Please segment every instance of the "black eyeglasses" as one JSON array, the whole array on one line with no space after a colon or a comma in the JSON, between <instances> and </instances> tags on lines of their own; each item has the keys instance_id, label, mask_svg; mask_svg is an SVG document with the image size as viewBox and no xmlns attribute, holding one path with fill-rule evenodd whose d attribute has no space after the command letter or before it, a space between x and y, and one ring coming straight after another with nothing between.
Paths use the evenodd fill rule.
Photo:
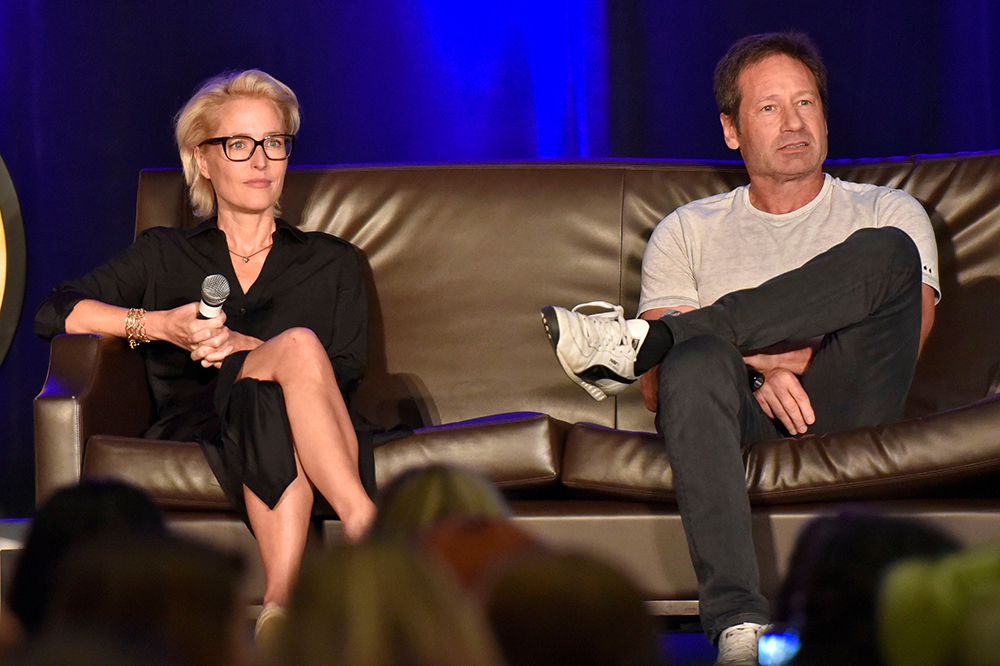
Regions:
<instances>
[{"instance_id":1,"label":"black eyeglasses","mask_svg":"<svg viewBox=\"0 0 1000 666\"><path fill-rule=\"evenodd\" d=\"M221 144L226 158L235 162L249 161L259 145L261 146L267 159L277 161L286 160L291 154L294 142L294 135L284 134L267 135L259 141L249 136L241 135L236 135L225 137L218 137L205 140L198 146Z\"/></svg>"}]
</instances>

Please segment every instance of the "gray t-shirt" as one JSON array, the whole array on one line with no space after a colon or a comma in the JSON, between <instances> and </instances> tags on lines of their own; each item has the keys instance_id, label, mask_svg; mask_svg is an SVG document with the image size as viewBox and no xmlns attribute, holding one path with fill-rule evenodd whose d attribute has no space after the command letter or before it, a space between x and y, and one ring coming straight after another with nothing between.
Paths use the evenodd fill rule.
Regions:
<instances>
[{"instance_id":1,"label":"gray t-shirt","mask_svg":"<svg viewBox=\"0 0 1000 666\"><path fill-rule=\"evenodd\" d=\"M844 240L858 229L888 226L899 227L915 241L922 261L922 279L940 295L935 237L929 218L921 205L902 190L842 181L827 174L821 191L810 203L795 211L781 215L769 214L754 208L749 199L747 186L692 202L677 209L658 224L651 236L643 258L639 313L656 308L686 306L697 308L709 305L727 293L756 286L773 277L792 270Z\"/></svg>"}]
</instances>

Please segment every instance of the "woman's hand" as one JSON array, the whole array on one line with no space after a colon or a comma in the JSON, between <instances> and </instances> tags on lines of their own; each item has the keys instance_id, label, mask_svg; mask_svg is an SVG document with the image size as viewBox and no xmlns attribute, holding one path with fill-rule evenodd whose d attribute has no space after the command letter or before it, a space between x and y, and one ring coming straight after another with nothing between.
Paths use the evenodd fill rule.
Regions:
<instances>
[{"instance_id":1,"label":"woman's hand","mask_svg":"<svg viewBox=\"0 0 1000 666\"><path fill-rule=\"evenodd\" d=\"M261 345L262 340L233 331L223 326L218 336L211 338L194 350L191 355L193 360L198 361L205 367L221 367L223 360L231 353L241 351L251 351Z\"/></svg>"},{"instance_id":2,"label":"woman's hand","mask_svg":"<svg viewBox=\"0 0 1000 666\"><path fill-rule=\"evenodd\" d=\"M146 313L146 325L147 335L154 340L163 340L192 352L201 346L218 337L224 327L226 316L224 312L212 319L197 319L199 303L193 302L170 310L152 311Z\"/></svg>"},{"instance_id":3,"label":"woman's hand","mask_svg":"<svg viewBox=\"0 0 1000 666\"><path fill-rule=\"evenodd\" d=\"M233 333L225 326L226 316L223 311L216 317L209 319L198 319L198 302L193 302L170 310L147 312L147 334L151 339L167 341L190 352L192 359L201 363L203 367L219 367L226 356L234 350L230 338Z\"/></svg>"}]
</instances>

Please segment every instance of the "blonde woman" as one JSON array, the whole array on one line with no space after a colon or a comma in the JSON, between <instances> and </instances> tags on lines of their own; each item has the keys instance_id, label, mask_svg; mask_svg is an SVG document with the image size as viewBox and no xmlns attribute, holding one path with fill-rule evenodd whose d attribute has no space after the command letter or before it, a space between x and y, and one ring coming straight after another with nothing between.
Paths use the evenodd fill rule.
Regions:
<instances>
[{"instance_id":1,"label":"blonde woman","mask_svg":"<svg viewBox=\"0 0 1000 666\"><path fill-rule=\"evenodd\" d=\"M366 357L367 303L357 251L348 243L322 233L303 233L275 216L299 122L299 105L292 90L261 70L225 73L206 82L176 117L176 134L194 212L209 219L191 230L156 228L145 231L125 252L84 277L58 286L36 314L36 332L47 338L67 331L124 337L144 355L158 417L146 437L199 440L226 495L256 533L266 577L264 618L280 616L297 576L317 488L341 517L347 539L359 539L376 513L360 478L358 442L345 402L362 375ZM232 288L221 314L208 320L197 317L201 281L209 274L223 274Z\"/></svg>"},{"instance_id":2,"label":"blonde woman","mask_svg":"<svg viewBox=\"0 0 1000 666\"><path fill-rule=\"evenodd\" d=\"M503 661L481 609L459 590L456 581L427 556L398 543L344 546L327 553L309 565L304 572L291 606L288 622L276 643L273 663L290 666L502 666Z\"/></svg>"},{"instance_id":3,"label":"blonde woman","mask_svg":"<svg viewBox=\"0 0 1000 666\"><path fill-rule=\"evenodd\" d=\"M431 527L439 520L454 516L483 516L508 519L512 513L509 505L496 486L483 475L473 470L446 464L434 464L407 470L380 489L378 497L378 513L365 539L376 542L407 541L415 540L421 532Z\"/></svg>"}]
</instances>

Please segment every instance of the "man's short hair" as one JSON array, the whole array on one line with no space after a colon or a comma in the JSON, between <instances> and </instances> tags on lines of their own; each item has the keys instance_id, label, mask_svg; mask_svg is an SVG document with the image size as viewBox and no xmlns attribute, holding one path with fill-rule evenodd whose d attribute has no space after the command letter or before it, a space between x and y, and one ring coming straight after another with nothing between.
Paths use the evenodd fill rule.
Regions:
<instances>
[{"instance_id":1,"label":"man's short hair","mask_svg":"<svg viewBox=\"0 0 1000 666\"><path fill-rule=\"evenodd\" d=\"M714 73L714 88L716 99L720 112L730 117L739 131L739 109L741 102L741 92L738 80L740 74L748 67L770 56L782 54L798 60L808 67L814 75L825 117L828 111L827 94L827 79L826 70L816 46L804 32L786 32L751 35L738 40L718 63Z\"/></svg>"}]
</instances>

